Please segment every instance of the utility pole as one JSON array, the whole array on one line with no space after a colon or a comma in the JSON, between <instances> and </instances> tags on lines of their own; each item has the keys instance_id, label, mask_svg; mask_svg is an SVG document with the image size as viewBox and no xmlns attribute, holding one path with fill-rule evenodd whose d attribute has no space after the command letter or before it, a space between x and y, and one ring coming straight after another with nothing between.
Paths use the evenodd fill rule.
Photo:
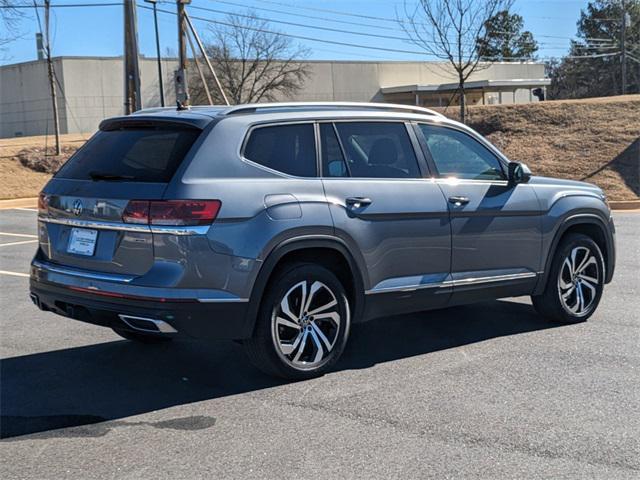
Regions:
<instances>
[{"instance_id":1,"label":"utility pole","mask_svg":"<svg viewBox=\"0 0 640 480\"><path fill-rule=\"evenodd\" d=\"M138 57L138 40L137 29L136 0L124 0L124 62L125 84L125 114L128 115L140 109L141 109L140 76Z\"/></svg>"},{"instance_id":2,"label":"utility pole","mask_svg":"<svg viewBox=\"0 0 640 480\"><path fill-rule=\"evenodd\" d=\"M620 39L621 47L621 77L622 95L626 94L627 87L626 60L626 47L625 42L626 38L627 16L625 0L621 0L622 5L621 20L621 41Z\"/></svg>"},{"instance_id":3,"label":"utility pole","mask_svg":"<svg viewBox=\"0 0 640 480\"><path fill-rule=\"evenodd\" d=\"M55 138L55 155L61 155L58 111L57 100L55 85L55 78L51 56L51 51L49 29L50 0L44 0L45 8L45 37L46 47L45 49L47 61L48 76L52 103Z\"/></svg>"},{"instance_id":4,"label":"utility pole","mask_svg":"<svg viewBox=\"0 0 640 480\"><path fill-rule=\"evenodd\" d=\"M189 97L187 79L187 31L185 5L191 3L191 0L177 0L178 41L179 51L179 69L174 72L174 77L176 92L176 100L178 109L185 109L189 108Z\"/></svg>"}]
</instances>

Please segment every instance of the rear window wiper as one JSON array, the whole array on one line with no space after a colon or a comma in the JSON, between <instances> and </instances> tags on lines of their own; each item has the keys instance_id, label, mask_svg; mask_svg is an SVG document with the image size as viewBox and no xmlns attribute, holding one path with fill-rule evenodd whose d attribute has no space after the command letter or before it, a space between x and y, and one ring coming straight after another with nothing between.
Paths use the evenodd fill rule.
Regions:
<instances>
[{"instance_id":1,"label":"rear window wiper","mask_svg":"<svg viewBox=\"0 0 640 480\"><path fill-rule=\"evenodd\" d=\"M92 180L97 181L103 180L106 181L117 181L136 180L137 177L127 175L123 175L105 172L91 171L88 175Z\"/></svg>"}]
</instances>

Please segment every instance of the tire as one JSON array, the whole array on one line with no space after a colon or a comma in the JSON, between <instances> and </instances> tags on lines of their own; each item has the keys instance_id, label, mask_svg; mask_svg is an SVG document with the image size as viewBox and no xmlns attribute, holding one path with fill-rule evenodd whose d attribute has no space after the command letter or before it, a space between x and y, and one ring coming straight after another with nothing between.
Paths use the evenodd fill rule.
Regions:
<instances>
[{"instance_id":1,"label":"tire","mask_svg":"<svg viewBox=\"0 0 640 480\"><path fill-rule=\"evenodd\" d=\"M605 268L603 255L597 244L588 236L581 234L569 234L560 242L552 262L544 292L540 295L532 296L533 306L539 314L551 320L563 323L575 323L585 321L594 313L600 301L604 286Z\"/></svg>"},{"instance_id":2,"label":"tire","mask_svg":"<svg viewBox=\"0 0 640 480\"><path fill-rule=\"evenodd\" d=\"M244 342L244 347L252 364L267 374L291 380L300 380L321 376L333 366L341 355L347 341L350 328L350 307L344 287L334 274L324 267L315 264L297 263L289 266L277 274L270 282L270 286L263 296L252 338ZM302 304L306 297L306 309Z\"/></svg>"},{"instance_id":3,"label":"tire","mask_svg":"<svg viewBox=\"0 0 640 480\"><path fill-rule=\"evenodd\" d=\"M170 342L173 338L158 335L138 333L139 332L133 332L128 330L112 328L114 332L123 338L137 343L148 344L158 344Z\"/></svg>"}]
</instances>

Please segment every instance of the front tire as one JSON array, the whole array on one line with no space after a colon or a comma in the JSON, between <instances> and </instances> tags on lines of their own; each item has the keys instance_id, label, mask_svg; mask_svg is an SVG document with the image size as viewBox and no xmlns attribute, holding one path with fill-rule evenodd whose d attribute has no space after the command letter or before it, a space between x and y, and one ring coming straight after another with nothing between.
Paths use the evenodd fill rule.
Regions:
<instances>
[{"instance_id":1,"label":"front tire","mask_svg":"<svg viewBox=\"0 0 640 480\"><path fill-rule=\"evenodd\" d=\"M267 374L293 380L301 380L323 375L334 365L344 350L350 328L350 307L344 287L334 274L326 268L315 264L297 263L291 265L276 275L264 296L259 311L253 336L244 343L250 361L258 368Z\"/></svg>"},{"instance_id":2,"label":"front tire","mask_svg":"<svg viewBox=\"0 0 640 480\"><path fill-rule=\"evenodd\" d=\"M563 323L575 323L585 321L595 312L601 298L604 286L605 268L603 256L597 244L588 236L581 234L569 234L560 244L554 257L543 294L532 297L532 303L537 312L549 319Z\"/></svg>"}]
</instances>

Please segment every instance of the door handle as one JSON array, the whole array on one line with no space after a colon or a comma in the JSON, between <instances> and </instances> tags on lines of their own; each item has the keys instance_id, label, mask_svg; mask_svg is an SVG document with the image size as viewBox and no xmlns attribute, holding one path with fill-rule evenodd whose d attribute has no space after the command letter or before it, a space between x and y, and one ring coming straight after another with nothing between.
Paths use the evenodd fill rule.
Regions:
<instances>
[{"instance_id":1,"label":"door handle","mask_svg":"<svg viewBox=\"0 0 640 480\"><path fill-rule=\"evenodd\" d=\"M449 197L448 201L456 206L461 206L465 205L469 203L469 199L468 197L460 196L451 196L453 197Z\"/></svg>"},{"instance_id":2,"label":"door handle","mask_svg":"<svg viewBox=\"0 0 640 480\"><path fill-rule=\"evenodd\" d=\"M370 205L372 202L372 200L366 197L350 197L345 199L346 203L346 204L349 208L356 209L366 206Z\"/></svg>"}]
</instances>

